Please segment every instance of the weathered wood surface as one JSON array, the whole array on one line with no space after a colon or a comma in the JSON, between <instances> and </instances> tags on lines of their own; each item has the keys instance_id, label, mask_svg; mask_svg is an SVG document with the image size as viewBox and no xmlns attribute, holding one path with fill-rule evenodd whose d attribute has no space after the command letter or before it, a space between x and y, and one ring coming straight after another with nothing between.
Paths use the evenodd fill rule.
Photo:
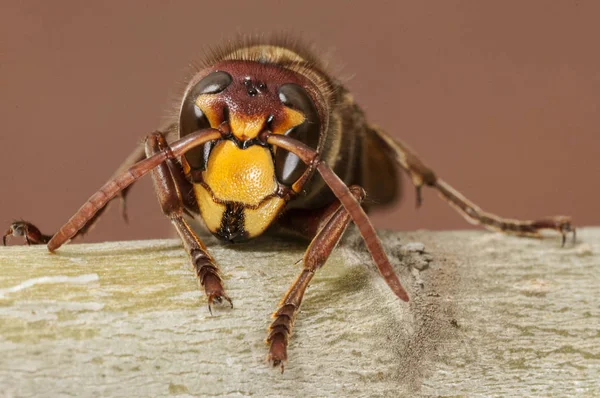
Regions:
<instances>
[{"instance_id":1,"label":"weathered wood surface","mask_svg":"<svg viewBox=\"0 0 600 398\"><path fill-rule=\"evenodd\" d=\"M413 300L408 305L397 300L377 274L355 236L350 236L315 279L307 294L289 349L290 361L283 375L266 365L265 330L278 301L299 270L303 245L263 239L234 247L210 242L210 249L224 270L226 287L236 306L232 309L219 306L211 317L179 243L175 240L68 245L52 256L42 247L0 247L0 396L17 397L100 396L144 397L155 396L412 396L416 395L519 396L600 396L600 228L580 230L578 243L561 249L558 238L539 240L521 239L485 232L450 232L380 233Z\"/></svg>"}]
</instances>

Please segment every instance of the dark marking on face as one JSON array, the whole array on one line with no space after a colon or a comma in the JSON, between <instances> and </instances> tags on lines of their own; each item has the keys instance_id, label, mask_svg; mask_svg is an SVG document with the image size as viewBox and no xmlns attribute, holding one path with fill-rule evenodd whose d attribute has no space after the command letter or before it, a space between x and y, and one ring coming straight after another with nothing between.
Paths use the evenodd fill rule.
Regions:
<instances>
[{"instance_id":1,"label":"dark marking on face","mask_svg":"<svg viewBox=\"0 0 600 398\"><path fill-rule=\"evenodd\" d=\"M244 227L244 205L237 203L228 203L222 219L220 228L216 232L215 234L219 239L233 243L240 242L248 240L248 237Z\"/></svg>"}]
</instances>

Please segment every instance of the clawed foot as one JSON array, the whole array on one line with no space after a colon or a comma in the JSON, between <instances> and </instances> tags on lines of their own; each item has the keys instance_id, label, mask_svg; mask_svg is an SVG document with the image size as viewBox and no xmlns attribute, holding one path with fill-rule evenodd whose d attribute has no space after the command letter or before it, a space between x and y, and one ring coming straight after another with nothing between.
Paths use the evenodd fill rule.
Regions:
<instances>
[{"instance_id":1,"label":"clawed foot","mask_svg":"<svg viewBox=\"0 0 600 398\"><path fill-rule=\"evenodd\" d=\"M573 243L577 242L576 241L576 229L571 223L571 218L567 216L555 216L533 222L533 227L538 230L545 229L549 229L554 230L560 233L562 238L562 246L564 246L566 242L567 235L572 232L573 236Z\"/></svg>"},{"instance_id":2,"label":"clawed foot","mask_svg":"<svg viewBox=\"0 0 600 398\"><path fill-rule=\"evenodd\" d=\"M207 293L208 299L208 309L211 315L212 315L212 305L213 303L222 304L225 300L229 303L231 308L233 308L233 304L231 299L222 291L221 292L209 293Z\"/></svg>"},{"instance_id":3,"label":"clawed foot","mask_svg":"<svg viewBox=\"0 0 600 398\"><path fill-rule=\"evenodd\" d=\"M287 347L288 341L293 325L293 321L297 308L297 307L292 304L285 304L276 311L273 315L274 320L269 327L270 332L265 342L270 345L269 352L267 359L269 363L274 367L281 367L281 373L283 373L285 364L287 363Z\"/></svg>"},{"instance_id":4,"label":"clawed foot","mask_svg":"<svg viewBox=\"0 0 600 398\"><path fill-rule=\"evenodd\" d=\"M51 236L42 234L40 230L32 224L28 222L22 220L20 221L16 221L11 224L7 232L3 235L2 242L5 247L7 238L7 237L11 236L15 237L24 236L27 245L38 244L46 244L51 238Z\"/></svg>"},{"instance_id":5,"label":"clawed foot","mask_svg":"<svg viewBox=\"0 0 600 398\"><path fill-rule=\"evenodd\" d=\"M287 340L281 332L271 337L270 341L268 340L270 344L269 354L267 358L269 363L273 367L280 367L282 373L284 372L284 368L287 363Z\"/></svg>"},{"instance_id":6,"label":"clawed foot","mask_svg":"<svg viewBox=\"0 0 600 398\"><path fill-rule=\"evenodd\" d=\"M212 315L212 307L213 303L221 304L226 300L230 305L232 309L233 307L232 300L227 296L222 285L221 278L217 274L212 272L207 272L202 279L205 292L208 298L208 308L211 315Z\"/></svg>"}]
</instances>

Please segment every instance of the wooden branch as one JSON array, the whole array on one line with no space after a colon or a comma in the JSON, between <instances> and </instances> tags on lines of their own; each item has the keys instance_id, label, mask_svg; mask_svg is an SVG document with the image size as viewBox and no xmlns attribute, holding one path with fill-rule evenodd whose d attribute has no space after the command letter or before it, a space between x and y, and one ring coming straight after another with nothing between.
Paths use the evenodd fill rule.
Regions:
<instances>
[{"instance_id":1,"label":"wooden branch","mask_svg":"<svg viewBox=\"0 0 600 398\"><path fill-rule=\"evenodd\" d=\"M223 268L227 290L235 308L217 307L211 317L181 246L176 240L67 245L52 256L42 247L14 246L0 249L0 396L189 396L399 396L405 394L488 396L600 396L600 313L599 274L600 228L578 230L579 243L561 248L559 237L540 240L515 238L484 232L446 232L380 233L396 269L412 299L407 305L396 298L378 275L358 237L352 234L315 278L308 291L289 348L290 361L284 374L267 366L265 338L270 315L298 271L304 245L264 239L226 247L210 240L209 248Z\"/></svg>"}]
</instances>

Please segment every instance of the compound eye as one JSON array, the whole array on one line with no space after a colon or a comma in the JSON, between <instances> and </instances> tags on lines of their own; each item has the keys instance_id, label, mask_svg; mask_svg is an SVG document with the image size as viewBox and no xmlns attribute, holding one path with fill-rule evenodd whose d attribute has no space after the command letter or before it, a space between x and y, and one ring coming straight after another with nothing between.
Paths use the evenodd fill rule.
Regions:
<instances>
[{"instance_id":1,"label":"compound eye","mask_svg":"<svg viewBox=\"0 0 600 398\"><path fill-rule=\"evenodd\" d=\"M285 135L300 141L316 150L319 142L321 124L318 112L311 98L304 88L296 84L288 83L279 87L278 95L281 102L286 106L302 113L305 117L303 123L288 130ZM276 175L280 183L290 186L296 182L302 175L305 171L307 167L297 156L278 147L275 156L275 167Z\"/></svg>"},{"instance_id":2,"label":"compound eye","mask_svg":"<svg viewBox=\"0 0 600 398\"><path fill-rule=\"evenodd\" d=\"M221 71L217 71L211 73L198 82L187 94L183 101L180 113L180 137L190 134L198 130L212 127L201 109L196 105L196 101L199 96L205 94L216 94L221 92L227 88L232 82L232 78L228 73ZM187 162L193 170L204 170L208 160L213 143L209 142L186 152L185 157Z\"/></svg>"},{"instance_id":3,"label":"compound eye","mask_svg":"<svg viewBox=\"0 0 600 398\"><path fill-rule=\"evenodd\" d=\"M230 85L232 81L232 77L227 73L223 71L216 71L203 78L194 88L192 91L195 91L197 95L206 94L215 94L223 91Z\"/></svg>"}]
</instances>

